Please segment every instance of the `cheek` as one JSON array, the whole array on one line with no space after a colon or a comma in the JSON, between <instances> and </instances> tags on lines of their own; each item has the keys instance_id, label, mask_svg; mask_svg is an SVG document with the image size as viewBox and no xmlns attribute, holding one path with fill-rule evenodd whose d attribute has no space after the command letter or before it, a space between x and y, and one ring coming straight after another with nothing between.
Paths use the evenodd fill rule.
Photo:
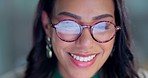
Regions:
<instances>
[{"instance_id":1,"label":"cheek","mask_svg":"<svg viewBox=\"0 0 148 78\"><path fill-rule=\"evenodd\" d=\"M114 39L106 43L101 44L100 46L103 48L104 52L104 58L107 58L110 54L112 51L114 44Z\"/></svg>"},{"instance_id":2,"label":"cheek","mask_svg":"<svg viewBox=\"0 0 148 78\"><path fill-rule=\"evenodd\" d=\"M65 46L61 46L63 43L60 41L55 32L55 29L52 34L52 38L51 36L52 42L52 46L54 51L57 56L60 52L59 51Z\"/></svg>"},{"instance_id":3,"label":"cheek","mask_svg":"<svg viewBox=\"0 0 148 78\"><path fill-rule=\"evenodd\" d=\"M65 47L66 46L67 46L66 42L62 41L57 35L54 29L52 32L52 38L51 36L52 42L52 46L56 49L60 49Z\"/></svg>"},{"instance_id":4,"label":"cheek","mask_svg":"<svg viewBox=\"0 0 148 78\"><path fill-rule=\"evenodd\" d=\"M69 45L67 42L65 42L58 38L58 37L55 32L55 29L52 34L52 46L55 53L58 58L64 58L62 57L66 56L64 50L65 52L66 47L67 49Z\"/></svg>"}]
</instances>

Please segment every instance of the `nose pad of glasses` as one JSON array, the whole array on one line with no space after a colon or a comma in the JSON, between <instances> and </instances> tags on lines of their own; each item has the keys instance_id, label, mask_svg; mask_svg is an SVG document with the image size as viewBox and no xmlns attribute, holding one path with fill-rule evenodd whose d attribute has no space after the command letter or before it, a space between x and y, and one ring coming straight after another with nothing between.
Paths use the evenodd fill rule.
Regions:
<instances>
[{"instance_id":1,"label":"nose pad of glasses","mask_svg":"<svg viewBox=\"0 0 148 78\"><path fill-rule=\"evenodd\" d=\"M80 35L79 39L83 40L82 41L86 40L93 39L92 36L90 28L92 27L88 26L82 26L81 34ZM87 28L88 28L88 29L87 30Z\"/></svg>"}]
</instances>

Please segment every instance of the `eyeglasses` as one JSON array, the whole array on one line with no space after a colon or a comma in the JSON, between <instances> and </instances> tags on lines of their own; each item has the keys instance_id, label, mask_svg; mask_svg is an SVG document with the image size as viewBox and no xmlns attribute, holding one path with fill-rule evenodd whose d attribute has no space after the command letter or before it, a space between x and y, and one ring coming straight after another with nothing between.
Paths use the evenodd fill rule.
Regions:
<instances>
[{"instance_id":1,"label":"eyeglasses","mask_svg":"<svg viewBox=\"0 0 148 78\"><path fill-rule=\"evenodd\" d=\"M72 20L64 20L60 21L60 22L56 24L52 24L52 27L55 28L57 36L62 40L66 42L72 42L77 40L81 35L84 28L88 28L92 31L90 31L92 38L96 41L100 43L104 43L109 41L113 39L116 33L116 31L117 31L122 28L118 27L120 26L115 26L112 22L106 21L101 21L96 23L92 26L83 26Z\"/></svg>"}]
</instances>

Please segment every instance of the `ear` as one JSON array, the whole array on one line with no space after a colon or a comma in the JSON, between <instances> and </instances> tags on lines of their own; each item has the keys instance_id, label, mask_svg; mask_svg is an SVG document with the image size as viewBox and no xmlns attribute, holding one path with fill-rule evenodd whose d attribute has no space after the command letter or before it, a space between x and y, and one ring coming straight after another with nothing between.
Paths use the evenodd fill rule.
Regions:
<instances>
[{"instance_id":1,"label":"ear","mask_svg":"<svg viewBox=\"0 0 148 78\"><path fill-rule=\"evenodd\" d=\"M41 19L42 23L42 25L46 34L46 36L50 38L51 36L51 27L50 29L51 25L49 23L49 19L47 14L44 10L42 13Z\"/></svg>"}]
</instances>

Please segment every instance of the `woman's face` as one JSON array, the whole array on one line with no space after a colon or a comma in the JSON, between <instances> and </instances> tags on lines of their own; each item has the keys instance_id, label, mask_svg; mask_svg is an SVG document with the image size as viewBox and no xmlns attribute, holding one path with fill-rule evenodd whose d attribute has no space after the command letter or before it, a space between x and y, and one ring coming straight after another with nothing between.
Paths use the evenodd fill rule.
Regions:
<instances>
[{"instance_id":1,"label":"woman's face","mask_svg":"<svg viewBox=\"0 0 148 78\"><path fill-rule=\"evenodd\" d=\"M50 36L52 40L52 44L54 52L58 59L58 67L60 72L64 78L89 78L93 76L102 66L105 62L109 56L112 50L114 42L114 37L111 41L104 43L99 43L95 41L92 37L89 29L87 28L83 29L81 36L75 41L73 42L65 42L63 41L57 36L54 28L51 28L50 32L51 31L52 31ZM114 14L114 4L112 0L57 0L55 4L53 13L52 22L54 24L58 23L58 22L63 20L70 19L78 22L79 24L84 25L93 25L98 22L101 21L108 21L114 23L115 23ZM88 61L80 61L80 57L81 59L85 59ZM74 59L74 57L76 57L79 59ZM94 57L92 58L90 60L90 57ZM70 54L75 55L73 56Z\"/></svg>"}]
</instances>

